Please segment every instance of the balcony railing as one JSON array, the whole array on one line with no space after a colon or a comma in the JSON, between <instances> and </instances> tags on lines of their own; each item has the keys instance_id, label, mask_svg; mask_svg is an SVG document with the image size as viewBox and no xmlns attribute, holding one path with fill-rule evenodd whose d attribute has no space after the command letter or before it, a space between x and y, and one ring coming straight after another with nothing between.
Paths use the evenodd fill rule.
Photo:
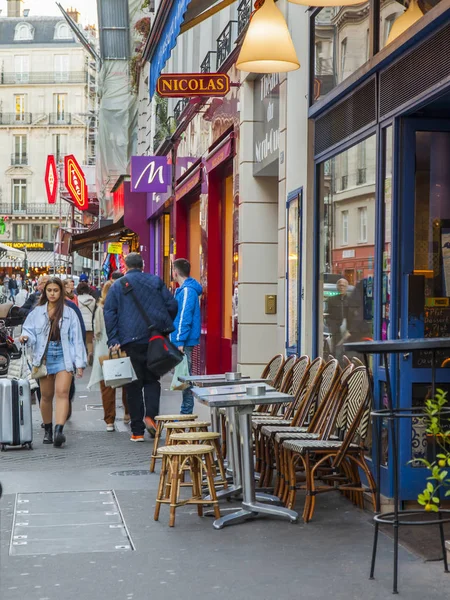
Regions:
<instances>
[{"instance_id":1,"label":"balcony railing","mask_svg":"<svg viewBox=\"0 0 450 600\"><path fill-rule=\"evenodd\" d=\"M189 102L188 98L183 98L175 105L174 110L174 115L173 115L177 123L179 122L182 113L186 107Z\"/></svg>"},{"instance_id":2,"label":"balcony railing","mask_svg":"<svg viewBox=\"0 0 450 600\"><path fill-rule=\"evenodd\" d=\"M49 116L49 124L52 125L70 125L72 122L72 117L71 113L63 112L59 113L50 113Z\"/></svg>"},{"instance_id":3,"label":"balcony railing","mask_svg":"<svg viewBox=\"0 0 450 600\"><path fill-rule=\"evenodd\" d=\"M4 72L0 74L0 84L6 85L23 84L45 84L68 83L86 83L88 80L88 71L55 71L53 72Z\"/></svg>"},{"instance_id":4,"label":"balcony railing","mask_svg":"<svg viewBox=\"0 0 450 600\"><path fill-rule=\"evenodd\" d=\"M362 185L366 183L366 168L358 168L357 177L357 185Z\"/></svg>"},{"instance_id":5,"label":"balcony railing","mask_svg":"<svg viewBox=\"0 0 450 600\"><path fill-rule=\"evenodd\" d=\"M11 157L11 165L14 166L19 166L28 165L28 156L25 152L20 154L12 154Z\"/></svg>"},{"instance_id":6,"label":"balcony railing","mask_svg":"<svg viewBox=\"0 0 450 600\"><path fill-rule=\"evenodd\" d=\"M0 203L0 214L5 215L59 215L59 208L56 204L40 203L36 203L24 204L19 207L15 206L11 203Z\"/></svg>"},{"instance_id":7,"label":"balcony railing","mask_svg":"<svg viewBox=\"0 0 450 600\"><path fill-rule=\"evenodd\" d=\"M230 54L232 49L232 45L236 38L237 27L238 21L229 21L225 28L217 39L217 53L216 70L218 71L221 66L225 61Z\"/></svg>"},{"instance_id":8,"label":"balcony railing","mask_svg":"<svg viewBox=\"0 0 450 600\"><path fill-rule=\"evenodd\" d=\"M202 73L209 73L211 72L212 60L213 55L214 55L218 54L214 51L210 51L206 54L205 58L201 64L201 65L200 69Z\"/></svg>"},{"instance_id":9,"label":"balcony railing","mask_svg":"<svg viewBox=\"0 0 450 600\"><path fill-rule=\"evenodd\" d=\"M238 36L240 36L247 26L252 12L252 0L242 0L238 7Z\"/></svg>"},{"instance_id":10,"label":"balcony railing","mask_svg":"<svg viewBox=\"0 0 450 600\"><path fill-rule=\"evenodd\" d=\"M0 125L13 125L17 126L26 125L30 125L32 122L32 114L23 112L24 113L0 113Z\"/></svg>"}]
</instances>

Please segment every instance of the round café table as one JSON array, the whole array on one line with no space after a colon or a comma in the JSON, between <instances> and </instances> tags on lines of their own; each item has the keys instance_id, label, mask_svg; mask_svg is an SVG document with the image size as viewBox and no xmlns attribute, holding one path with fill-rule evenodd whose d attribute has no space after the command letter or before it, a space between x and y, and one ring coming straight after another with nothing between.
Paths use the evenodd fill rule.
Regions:
<instances>
[{"instance_id":1,"label":"round caf\u00e9 table","mask_svg":"<svg viewBox=\"0 0 450 600\"><path fill-rule=\"evenodd\" d=\"M372 411L373 438L376 442L375 456L376 504L376 513L374 517L374 535L370 579L374 578L378 539L379 525L384 524L392 525L394 529L393 580L393 593L398 594L398 542L399 526L413 526L436 525L440 528L440 540L442 548L445 572L449 572L445 544L443 524L450 521L450 510L442 509L437 513L427 513L423 510L399 510L399 462L397 422L401 419L423 418L425 414L424 410L418 407L404 408L398 408L396 390L392 391L388 355L395 354L398 362L398 355L402 354L407 355L412 352L419 351L427 351L431 353L432 387L432 394L434 399L436 388L436 353L440 350L450 349L450 338L421 338L419 339L401 339L381 341L354 342L344 344L345 351L357 352L363 355L366 368L371 381L370 390L372 403L374 407L374 399L373 380L370 374L369 355L378 354L382 356L386 375L386 386L387 408ZM382 419L388 420L391 439L393 470L394 502L394 511L386 513L380 512L381 449ZM415 515L428 516L427 520L415 521L410 519ZM441 413L446 416L450 416L450 408L444 408Z\"/></svg>"}]
</instances>

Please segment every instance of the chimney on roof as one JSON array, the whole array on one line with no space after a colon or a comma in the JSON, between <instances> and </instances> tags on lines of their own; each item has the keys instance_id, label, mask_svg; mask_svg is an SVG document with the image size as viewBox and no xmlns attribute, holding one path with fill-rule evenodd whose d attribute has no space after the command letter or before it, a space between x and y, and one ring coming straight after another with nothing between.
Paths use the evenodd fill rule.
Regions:
<instances>
[{"instance_id":1,"label":"chimney on roof","mask_svg":"<svg viewBox=\"0 0 450 600\"><path fill-rule=\"evenodd\" d=\"M66 10L67 14L72 18L75 23L79 23L80 13L76 8L72 8L71 6L71 8Z\"/></svg>"},{"instance_id":2,"label":"chimney on roof","mask_svg":"<svg viewBox=\"0 0 450 600\"><path fill-rule=\"evenodd\" d=\"M22 17L23 15L23 0L7 0L7 17Z\"/></svg>"}]
</instances>

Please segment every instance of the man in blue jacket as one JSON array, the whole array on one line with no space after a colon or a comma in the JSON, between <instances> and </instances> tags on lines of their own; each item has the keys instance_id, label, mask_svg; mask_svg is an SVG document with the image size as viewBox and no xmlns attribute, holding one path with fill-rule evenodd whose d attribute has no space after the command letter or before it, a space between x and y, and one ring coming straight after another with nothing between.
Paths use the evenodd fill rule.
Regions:
<instances>
[{"instance_id":1,"label":"man in blue jacket","mask_svg":"<svg viewBox=\"0 0 450 600\"><path fill-rule=\"evenodd\" d=\"M143 442L145 427L153 438L156 431L155 417L159 414L160 393L161 389L159 379L151 374L147 368L147 355L149 335L147 321L160 332L170 334L173 330L173 321L177 312L177 303L163 282L160 278L143 272L143 260L139 253L129 253L125 259L127 270L126 276L115 281L108 293L104 307L104 315L109 347L116 349L122 348L130 358L138 379L127 386L127 396L131 420L132 442ZM145 321L132 295L136 295L147 317Z\"/></svg>"},{"instance_id":2,"label":"man in blue jacket","mask_svg":"<svg viewBox=\"0 0 450 600\"><path fill-rule=\"evenodd\" d=\"M195 279L190 277L190 264L186 259L180 258L173 261L173 277L180 287L176 290L175 295L178 305L178 312L174 322L175 331L171 334L171 341L177 346L179 350L185 353L188 360L189 372L191 372L192 356L193 348L200 343L201 319L199 298L202 293L202 286ZM180 414L193 414L194 398L190 387L189 387L183 391L183 397Z\"/></svg>"}]
</instances>

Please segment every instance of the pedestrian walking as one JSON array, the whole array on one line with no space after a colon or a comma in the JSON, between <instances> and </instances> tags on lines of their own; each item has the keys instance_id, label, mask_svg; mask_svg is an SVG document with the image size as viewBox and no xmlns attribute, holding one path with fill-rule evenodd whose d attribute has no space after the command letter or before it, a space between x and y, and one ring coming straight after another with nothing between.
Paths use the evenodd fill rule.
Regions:
<instances>
[{"instance_id":1,"label":"pedestrian walking","mask_svg":"<svg viewBox=\"0 0 450 600\"><path fill-rule=\"evenodd\" d=\"M16 275L17 292L16 295L22 289L23 281L22 283L22 278L20 274L20 273Z\"/></svg>"},{"instance_id":2,"label":"pedestrian walking","mask_svg":"<svg viewBox=\"0 0 450 600\"><path fill-rule=\"evenodd\" d=\"M104 307L104 316L108 339L108 344L111 349L123 349L130 358L138 380L127 385L127 396L131 421L131 442L144 442L145 427L154 438L156 427L154 419L159 413L160 395L161 389L159 379L150 373L147 367L147 357L149 334L147 325L133 297L137 297L147 318L160 333L168 334L173 331L173 320L177 313L177 303L161 279L154 275L143 273L143 259L138 253L129 253L125 259L127 271L125 276L116 281L109 290Z\"/></svg>"},{"instance_id":3,"label":"pedestrian walking","mask_svg":"<svg viewBox=\"0 0 450 600\"><path fill-rule=\"evenodd\" d=\"M171 334L171 340L178 348L182 352L186 355L190 374L192 366L192 351L200 342L201 320L199 299L202 293L202 287L199 282L190 276L191 265L186 259L180 258L173 261L173 279L179 286L175 292L175 296L178 306L178 312L174 322L175 331ZM191 386L183 390L182 395L181 414L193 414L194 402Z\"/></svg>"},{"instance_id":4,"label":"pedestrian walking","mask_svg":"<svg viewBox=\"0 0 450 600\"><path fill-rule=\"evenodd\" d=\"M78 297L76 293L75 292L75 287L73 279L68 278L64 280L65 297L78 306Z\"/></svg>"},{"instance_id":5,"label":"pedestrian walking","mask_svg":"<svg viewBox=\"0 0 450 600\"><path fill-rule=\"evenodd\" d=\"M98 289L94 286L89 284L89 279L88 275L84 273L80 275L79 282L81 283L85 283L89 286L90 290L90 294L97 300L100 296L100 293Z\"/></svg>"},{"instance_id":6,"label":"pedestrian walking","mask_svg":"<svg viewBox=\"0 0 450 600\"><path fill-rule=\"evenodd\" d=\"M49 275L43 275L38 278L36 292L30 294L25 302L19 311L19 315L23 317L27 317L30 312L38 305L40 297L45 286L49 278Z\"/></svg>"},{"instance_id":7,"label":"pedestrian walking","mask_svg":"<svg viewBox=\"0 0 450 600\"><path fill-rule=\"evenodd\" d=\"M86 332L86 342L88 354L88 360L89 364L92 364L93 348L93 321L96 302L95 298L91 295L91 289L87 282L82 282L77 286L78 306L83 316Z\"/></svg>"},{"instance_id":8,"label":"pedestrian walking","mask_svg":"<svg viewBox=\"0 0 450 600\"><path fill-rule=\"evenodd\" d=\"M9 280L8 284L9 294L9 300L11 300L14 304L15 302L15 298L17 291L17 284L15 274L12 274L10 279Z\"/></svg>"},{"instance_id":9,"label":"pedestrian walking","mask_svg":"<svg viewBox=\"0 0 450 600\"><path fill-rule=\"evenodd\" d=\"M46 282L37 307L31 311L25 321L20 339L21 343L30 343L32 356L31 360L32 366L46 371L46 375L39 378L41 393L40 408L45 430L43 442L47 444L52 444L56 447L61 447L66 440L63 430L69 410L69 392L74 371L77 377L81 377L86 366L86 353L83 341L81 328L75 311L65 305L63 284L59 278L53 277ZM53 400L54 396L56 401L55 419L56 423L53 437Z\"/></svg>"},{"instance_id":10,"label":"pedestrian walking","mask_svg":"<svg viewBox=\"0 0 450 600\"><path fill-rule=\"evenodd\" d=\"M25 283L19 290L15 298L15 302L16 306L21 307L23 306L27 299L29 294L28 293L28 289Z\"/></svg>"},{"instance_id":11,"label":"pedestrian walking","mask_svg":"<svg viewBox=\"0 0 450 600\"><path fill-rule=\"evenodd\" d=\"M112 281L107 281L102 288L102 293L95 312L94 323L94 346L93 367L88 387L92 391L100 387L105 420L107 432L115 432L116 406L116 391L115 389L105 385L103 375L102 367L99 358L108 355L109 351L107 340L107 335L103 311L106 298L109 291L113 283ZM124 400L124 396L122 396L125 411L124 422L129 422L128 406Z\"/></svg>"}]
</instances>

